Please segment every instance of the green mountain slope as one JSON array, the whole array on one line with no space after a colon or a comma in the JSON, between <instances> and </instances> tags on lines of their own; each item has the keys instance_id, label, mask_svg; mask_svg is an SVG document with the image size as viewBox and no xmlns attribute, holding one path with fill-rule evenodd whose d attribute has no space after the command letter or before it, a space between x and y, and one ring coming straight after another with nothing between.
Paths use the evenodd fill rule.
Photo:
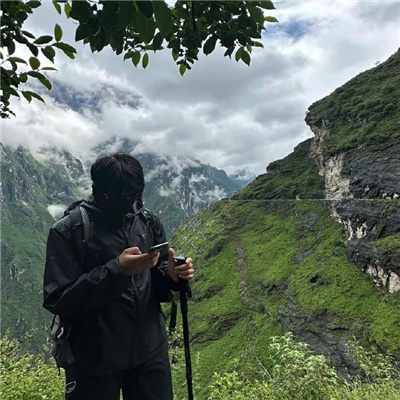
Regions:
<instances>
[{"instance_id":1,"label":"green mountain slope","mask_svg":"<svg viewBox=\"0 0 400 400\"><path fill-rule=\"evenodd\" d=\"M400 51L384 63L354 78L330 95L312 105L306 119L315 137L298 145L290 155L269 165L266 172L228 200L221 201L188 221L175 233L174 242L185 252L196 260L197 272L192 286L193 298L189 305L192 343L193 350L197 355L198 398L207 398L207 386L213 378L209 367L220 373L236 366L239 372L257 378L261 363L268 368L270 362L268 350L269 337L292 331L296 340L308 343L315 352L329 357L341 377L348 379L358 373L355 361L346 347L354 339L368 349L374 347L400 361L400 201L400 102ZM184 396L178 382L177 391Z\"/></svg>"},{"instance_id":2,"label":"green mountain slope","mask_svg":"<svg viewBox=\"0 0 400 400\"><path fill-rule=\"evenodd\" d=\"M400 354L400 296L389 294L375 288L371 277L354 267L346 258L343 226L331 219L329 202L315 200L283 201L232 201L220 201L183 225L176 234L175 239L181 246L181 250L195 258L198 271L193 287L193 298L190 304L190 322L193 352L199 352L198 378L203 389L210 381L210 365L217 371L225 371L229 361L240 359L239 368L252 374L258 367L258 360L268 367L267 343L270 337L289 331L293 332L297 340L307 341L316 352L330 356L344 378L353 372L351 358L346 354L345 343L354 336L363 343L376 343L391 353ZM198 398L204 398L204 392Z\"/></svg>"},{"instance_id":3,"label":"green mountain slope","mask_svg":"<svg viewBox=\"0 0 400 400\"><path fill-rule=\"evenodd\" d=\"M23 338L25 334L29 333L31 338L24 341L24 347L36 352L42 351L42 346L48 336L49 315L42 307L42 281L46 241L49 228L54 223L54 219L48 211L47 206L54 203L69 203L82 195L78 187L65 177L73 170L79 170L79 166L70 170L57 166L49 168L36 161L28 151L20 148L15 151L2 147L2 157L1 174L2 178L1 205L1 279L2 283L1 298L1 334L8 330L11 337Z\"/></svg>"}]
</instances>

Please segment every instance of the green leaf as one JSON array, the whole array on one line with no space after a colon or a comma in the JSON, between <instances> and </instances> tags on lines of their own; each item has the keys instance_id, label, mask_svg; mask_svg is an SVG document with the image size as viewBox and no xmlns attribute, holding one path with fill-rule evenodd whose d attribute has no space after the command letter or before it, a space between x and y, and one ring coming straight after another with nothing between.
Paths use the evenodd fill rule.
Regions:
<instances>
[{"instance_id":1,"label":"green leaf","mask_svg":"<svg viewBox=\"0 0 400 400\"><path fill-rule=\"evenodd\" d=\"M53 37L49 35L44 35L35 40L33 43L39 45L46 44L52 41L53 39Z\"/></svg>"},{"instance_id":2,"label":"green leaf","mask_svg":"<svg viewBox=\"0 0 400 400\"><path fill-rule=\"evenodd\" d=\"M15 52L15 45L14 41L10 41L6 46L7 46L8 54L11 55ZM28 46L29 47L30 43ZM31 46L33 46L32 44Z\"/></svg>"},{"instance_id":3,"label":"green leaf","mask_svg":"<svg viewBox=\"0 0 400 400\"><path fill-rule=\"evenodd\" d=\"M241 54L243 50L243 48L242 47L238 47L240 48L236 51L235 56L235 60L238 62L241 58Z\"/></svg>"},{"instance_id":4,"label":"green leaf","mask_svg":"<svg viewBox=\"0 0 400 400\"><path fill-rule=\"evenodd\" d=\"M63 34L62 27L61 29L60 25L56 24L54 29L54 33L55 39L58 43L61 39Z\"/></svg>"},{"instance_id":5,"label":"green leaf","mask_svg":"<svg viewBox=\"0 0 400 400\"><path fill-rule=\"evenodd\" d=\"M157 0L153 2L154 14L157 27L164 38L167 38L173 31L173 22L171 10L165 2L164 0Z\"/></svg>"},{"instance_id":6,"label":"green leaf","mask_svg":"<svg viewBox=\"0 0 400 400\"><path fill-rule=\"evenodd\" d=\"M86 0L82 1L83 0L73 0L72 5L69 16L74 19L77 20L82 23L88 22L92 13L89 3L86 2Z\"/></svg>"},{"instance_id":7,"label":"green leaf","mask_svg":"<svg viewBox=\"0 0 400 400\"><path fill-rule=\"evenodd\" d=\"M37 57L39 53L38 47L30 43L28 43L27 46L33 55Z\"/></svg>"},{"instance_id":8,"label":"green leaf","mask_svg":"<svg viewBox=\"0 0 400 400\"><path fill-rule=\"evenodd\" d=\"M14 96L19 97L20 97L17 91L13 88L9 86L5 86L5 87L1 89L5 90L3 91L6 92Z\"/></svg>"},{"instance_id":9,"label":"green leaf","mask_svg":"<svg viewBox=\"0 0 400 400\"><path fill-rule=\"evenodd\" d=\"M203 51L205 55L207 55L213 52L215 48L216 44L217 38L216 36L211 36L205 43L203 47Z\"/></svg>"},{"instance_id":10,"label":"green leaf","mask_svg":"<svg viewBox=\"0 0 400 400\"><path fill-rule=\"evenodd\" d=\"M32 39L35 39L35 37L31 32L24 30L22 30L21 33L26 36Z\"/></svg>"},{"instance_id":11,"label":"green leaf","mask_svg":"<svg viewBox=\"0 0 400 400\"><path fill-rule=\"evenodd\" d=\"M29 62L30 65L33 70L37 70L40 66L40 62L38 58L34 57L30 57Z\"/></svg>"},{"instance_id":12,"label":"green leaf","mask_svg":"<svg viewBox=\"0 0 400 400\"><path fill-rule=\"evenodd\" d=\"M45 103L44 99L41 96L34 92L30 91L21 91L22 94L28 102L31 102L32 98L34 98L43 102L44 103Z\"/></svg>"},{"instance_id":13,"label":"green leaf","mask_svg":"<svg viewBox=\"0 0 400 400\"><path fill-rule=\"evenodd\" d=\"M160 32L158 32L155 36L152 42L153 48L154 51L159 50L162 45L164 39Z\"/></svg>"},{"instance_id":14,"label":"green leaf","mask_svg":"<svg viewBox=\"0 0 400 400\"><path fill-rule=\"evenodd\" d=\"M20 63L28 64L27 63L27 62L21 58L15 57L9 57L7 60L11 62Z\"/></svg>"},{"instance_id":15,"label":"green leaf","mask_svg":"<svg viewBox=\"0 0 400 400\"><path fill-rule=\"evenodd\" d=\"M232 47L230 47L225 51L224 56L228 56L231 57L231 55L233 52L235 48L233 45Z\"/></svg>"},{"instance_id":16,"label":"green leaf","mask_svg":"<svg viewBox=\"0 0 400 400\"><path fill-rule=\"evenodd\" d=\"M31 76L37 79L49 90L53 87L52 86L50 82L44 75L36 71L30 71L26 73L28 74L27 75Z\"/></svg>"},{"instance_id":17,"label":"green leaf","mask_svg":"<svg viewBox=\"0 0 400 400\"><path fill-rule=\"evenodd\" d=\"M44 67L40 68L40 71L58 71L56 68L52 67Z\"/></svg>"},{"instance_id":18,"label":"green leaf","mask_svg":"<svg viewBox=\"0 0 400 400\"><path fill-rule=\"evenodd\" d=\"M172 57L175 62L179 57L179 56L173 49L172 52Z\"/></svg>"},{"instance_id":19,"label":"green leaf","mask_svg":"<svg viewBox=\"0 0 400 400\"><path fill-rule=\"evenodd\" d=\"M180 64L179 68L179 72L181 76L183 76L187 69L187 66L186 65L182 63L183 64Z\"/></svg>"},{"instance_id":20,"label":"green leaf","mask_svg":"<svg viewBox=\"0 0 400 400\"><path fill-rule=\"evenodd\" d=\"M262 25L264 24L264 15L262 10L258 7L249 7L248 9L251 17L258 23Z\"/></svg>"},{"instance_id":21,"label":"green leaf","mask_svg":"<svg viewBox=\"0 0 400 400\"><path fill-rule=\"evenodd\" d=\"M132 62L136 68L138 64L139 64L141 56L141 53L139 51L135 51L132 57Z\"/></svg>"},{"instance_id":22,"label":"green leaf","mask_svg":"<svg viewBox=\"0 0 400 400\"><path fill-rule=\"evenodd\" d=\"M148 53L145 53L142 59L142 67L145 69L148 65L149 61L149 57Z\"/></svg>"},{"instance_id":23,"label":"green leaf","mask_svg":"<svg viewBox=\"0 0 400 400\"><path fill-rule=\"evenodd\" d=\"M86 39L89 35L89 29L88 24L80 23L76 30L75 35L75 41L79 42L78 41Z\"/></svg>"},{"instance_id":24,"label":"green leaf","mask_svg":"<svg viewBox=\"0 0 400 400\"><path fill-rule=\"evenodd\" d=\"M69 53L76 53L76 49L68 44L61 42L57 42L59 43L54 43L53 46L58 48L62 50L66 55L67 51Z\"/></svg>"},{"instance_id":25,"label":"green leaf","mask_svg":"<svg viewBox=\"0 0 400 400\"><path fill-rule=\"evenodd\" d=\"M128 1L119 1L119 7L117 25L117 30L122 30L131 24L131 23L135 17L136 13L136 10L132 1L130 0Z\"/></svg>"},{"instance_id":26,"label":"green leaf","mask_svg":"<svg viewBox=\"0 0 400 400\"><path fill-rule=\"evenodd\" d=\"M61 11L62 12L60 4L59 4L55 1L52 2L54 7L58 13L59 14L61 15Z\"/></svg>"},{"instance_id":27,"label":"green leaf","mask_svg":"<svg viewBox=\"0 0 400 400\"><path fill-rule=\"evenodd\" d=\"M36 99L42 101L44 103L45 103L44 99L38 94L34 92L30 92L31 96Z\"/></svg>"},{"instance_id":28,"label":"green leaf","mask_svg":"<svg viewBox=\"0 0 400 400\"><path fill-rule=\"evenodd\" d=\"M109 31L113 29L117 25L118 21L118 3L115 1L104 1L102 10L98 11L98 18L102 27L103 27L105 31Z\"/></svg>"},{"instance_id":29,"label":"green leaf","mask_svg":"<svg viewBox=\"0 0 400 400\"><path fill-rule=\"evenodd\" d=\"M42 49L41 50L44 56L50 60L50 61L54 63L54 58L56 53L52 46L48 46Z\"/></svg>"},{"instance_id":30,"label":"green leaf","mask_svg":"<svg viewBox=\"0 0 400 400\"><path fill-rule=\"evenodd\" d=\"M74 53L65 51L64 54L70 58L71 59L75 59L75 55Z\"/></svg>"},{"instance_id":31,"label":"green leaf","mask_svg":"<svg viewBox=\"0 0 400 400\"><path fill-rule=\"evenodd\" d=\"M241 58L245 64L246 63L249 67L250 65L251 57L250 55L247 51L243 49L241 53Z\"/></svg>"},{"instance_id":32,"label":"green leaf","mask_svg":"<svg viewBox=\"0 0 400 400\"><path fill-rule=\"evenodd\" d=\"M264 1L260 1L260 7L264 8L265 9L272 10L270 9L275 9L275 7L272 1L266 0L262 0Z\"/></svg>"},{"instance_id":33,"label":"green leaf","mask_svg":"<svg viewBox=\"0 0 400 400\"><path fill-rule=\"evenodd\" d=\"M124 61L128 59L131 59L135 53L134 51L129 51L131 52L127 52L124 56Z\"/></svg>"},{"instance_id":34,"label":"green leaf","mask_svg":"<svg viewBox=\"0 0 400 400\"><path fill-rule=\"evenodd\" d=\"M146 18L139 10L136 15L136 27L139 34L141 38L146 44L150 43L154 36L156 27L155 23L152 19ZM146 1L141 1L144 2L148 2Z\"/></svg>"},{"instance_id":35,"label":"green leaf","mask_svg":"<svg viewBox=\"0 0 400 400\"><path fill-rule=\"evenodd\" d=\"M279 21L278 22L277 18L271 16L267 16L266 18L265 16L265 21L272 23L278 23Z\"/></svg>"},{"instance_id":36,"label":"green leaf","mask_svg":"<svg viewBox=\"0 0 400 400\"><path fill-rule=\"evenodd\" d=\"M153 2L150 0L142 1L144 0L140 1L135 1L136 4L138 8L141 12L143 14L148 18L151 18L153 15Z\"/></svg>"},{"instance_id":37,"label":"green leaf","mask_svg":"<svg viewBox=\"0 0 400 400\"><path fill-rule=\"evenodd\" d=\"M29 1L25 4L31 8L36 8L40 6L41 4L41 2L39 1L31 0L33 1Z\"/></svg>"},{"instance_id":38,"label":"green leaf","mask_svg":"<svg viewBox=\"0 0 400 400\"><path fill-rule=\"evenodd\" d=\"M25 99L30 103L32 99L32 95L28 92L30 91L23 91L21 92Z\"/></svg>"},{"instance_id":39,"label":"green leaf","mask_svg":"<svg viewBox=\"0 0 400 400\"><path fill-rule=\"evenodd\" d=\"M64 8L64 12L68 19L69 17L70 19L71 6L69 3L65 3Z\"/></svg>"},{"instance_id":40,"label":"green leaf","mask_svg":"<svg viewBox=\"0 0 400 400\"><path fill-rule=\"evenodd\" d=\"M20 80L20 82L25 83L27 82L28 78L28 77L27 73L22 73L19 78Z\"/></svg>"},{"instance_id":41,"label":"green leaf","mask_svg":"<svg viewBox=\"0 0 400 400\"><path fill-rule=\"evenodd\" d=\"M260 42L254 41L250 44L254 47L264 48L264 45Z\"/></svg>"}]
</instances>

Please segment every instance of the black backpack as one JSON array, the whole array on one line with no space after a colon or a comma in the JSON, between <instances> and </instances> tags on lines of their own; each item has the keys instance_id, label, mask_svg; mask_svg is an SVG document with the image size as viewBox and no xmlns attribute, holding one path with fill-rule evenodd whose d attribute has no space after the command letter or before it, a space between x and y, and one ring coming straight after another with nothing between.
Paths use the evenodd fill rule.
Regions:
<instances>
[{"instance_id":1,"label":"black backpack","mask_svg":"<svg viewBox=\"0 0 400 400\"><path fill-rule=\"evenodd\" d=\"M82 200L71 204L64 213L63 217L69 215L71 219L72 229L77 247L80 261L82 263L89 246L95 250L97 249L91 245L90 240L92 236L93 224L85 207L81 206ZM56 361L58 369L62 368L66 368L75 361L73 354L69 345L68 339L71 329L71 325L68 318L63 318L59 315L54 315L52 323L50 336L54 343L52 351L52 354ZM176 327L177 309L177 304L171 290L166 297L158 299L161 302L171 302L171 311L169 327L169 332L174 332ZM149 210L142 208L138 213L139 217L154 231L156 230L156 224L152 214Z\"/></svg>"}]
</instances>

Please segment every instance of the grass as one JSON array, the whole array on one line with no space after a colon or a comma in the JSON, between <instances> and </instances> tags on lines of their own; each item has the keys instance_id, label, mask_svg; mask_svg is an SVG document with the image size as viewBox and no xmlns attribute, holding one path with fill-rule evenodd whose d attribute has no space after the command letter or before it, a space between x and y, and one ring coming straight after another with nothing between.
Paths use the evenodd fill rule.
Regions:
<instances>
[{"instance_id":1,"label":"grass","mask_svg":"<svg viewBox=\"0 0 400 400\"><path fill-rule=\"evenodd\" d=\"M195 259L196 277L192 285L195 299L189 303L193 351L199 354L201 366L198 372L198 378L201 388L210 384L210 372L205 366L213 360L225 360L215 364L215 371L223 371L230 359L242 360L236 369L254 376L258 358L268 366L268 355L266 345L271 336L282 334L282 310L288 310L289 303L304 318L294 323L291 327L319 335L327 328L318 321L330 321L331 325L345 327L347 337L353 335L366 343L376 342L391 353L399 353L400 333L400 298L398 294L390 295L376 289L371 279L348 261L345 252L343 226L331 218L330 202L317 200L272 200L268 201L223 201L198 214L197 218L186 223L177 232L175 239ZM301 262L295 260L298 254L305 255ZM341 338L341 334L332 337Z\"/></svg>"}]
</instances>

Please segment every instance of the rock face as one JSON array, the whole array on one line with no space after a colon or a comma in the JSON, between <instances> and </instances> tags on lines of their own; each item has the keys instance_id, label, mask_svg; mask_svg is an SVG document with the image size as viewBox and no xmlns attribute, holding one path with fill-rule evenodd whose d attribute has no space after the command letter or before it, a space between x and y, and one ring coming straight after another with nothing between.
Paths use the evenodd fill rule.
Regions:
<instances>
[{"instance_id":1,"label":"rock face","mask_svg":"<svg viewBox=\"0 0 400 400\"><path fill-rule=\"evenodd\" d=\"M362 270L372 276L377 286L385 288L390 293L394 293L400 291L400 254L393 251L392 247L384 246L390 241L394 241L394 245L399 242L400 222L400 201L395 199L373 200L353 200L343 200L334 205L333 209L333 213L336 219L344 225L346 233L346 245L347 255L350 261Z\"/></svg>"},{"instance_id":2,"label":"rock face","mask_svg":"<svg viewBox=\"0 0 400 400\"><path fill-rule=\"evenodd\" d=\"M398 91L400 80L400 50L380 66L361 74L353 79L324 99L312 105L306 117L306 121L315 136L310 147L310 156L314 161L324 182L324 196L326 200L332 200L332 216L345 226L347 252L349 260L362 270L372 276L377 284L391 293L400 291L399 255L392 250L400 247L400 215L399 211L400 185L400 106L391 104Z\"/></svg>"},{"instance_id":3,"label":"rock face","mask_svg":"<svg viewBox=\"0 0 400 400\"><path fill-rule=\"evenodd\" d=\"M400 100L400 77L400 51L379 66L357 76L325 98L310 106L305 120L315 137L297 145L291 154L268 165L266 174L261 175L243 190L235 194L232 200L293 200L298 200L298 204L307 199L312 199L313 210L308 210L302 218L304 231L312 232L312 223L320 218L319 209L327 205L332 218L343 226L344 255L353 266L371 277L376 287L373 292L396 302L400 289ZM357 314L345 317L343 312L328 309L319 313L311 312L297 303L293 294L283 288L277 288L285 294L286 303L279 308L279 318L283 331L293 332L297 340L307 342L314 351L334 359L339 375L347 379L357 373L357 369L346 348L353 336L359 337L370 328ZM315 247L295 249L294 262L300 267L318 251ZM329 287L338 282L325 280L322 272L310 276L308 283L316 287ZM337 249L332 252L332 257L325 265L334 266ZM330 293L329 296L347 296ZM389 321L385 325L385 330L391 325ZM301 214L297 212L295 216L299 219ZM374 339L377 345L381 338ZM341 288L345 281L337 285Z\"/></svg>"},{"instance_id":4,"label":"rock face","mask_svg":"<svg viewBox=\"0 0 400 400\"><path fill-rule=\"evenodd\" d=\"M325 141L331 134L322 120L321 126L309 125L315 136L310 149L310 156L315 160L320 175L324 180L325 200L332 200L332 214L346 229L346 247L349 260L363 271L373 277L377 285L384 288L391 293L400 292L400 283L399 256L391 254L389 250L380 247L380 240L392 236L400 246L400 241L396 234L400 233L400 169L400 139L391 139L385 143L376 145L371 148L368 154L363 155L363 148L358 148L328 157L324 157L324 147ZM378 198L381 201L371 201Z\"/></svg>"},{"instance_id":5,"label":"rock face","mask_svg":"<svg viewBox=\"0 0 400 400\"><path fill-rule=\"evenodd\" d=\"M399 158L400 152L400 141L390 143L387 147L381 149L377 149L377 156L370 155L346 160L343 167L342 175L349 178L349 192L356 198L367 198L372 199L376 198L391 199L400 199L400 162Z\"/></svg>"}]
</instances>

